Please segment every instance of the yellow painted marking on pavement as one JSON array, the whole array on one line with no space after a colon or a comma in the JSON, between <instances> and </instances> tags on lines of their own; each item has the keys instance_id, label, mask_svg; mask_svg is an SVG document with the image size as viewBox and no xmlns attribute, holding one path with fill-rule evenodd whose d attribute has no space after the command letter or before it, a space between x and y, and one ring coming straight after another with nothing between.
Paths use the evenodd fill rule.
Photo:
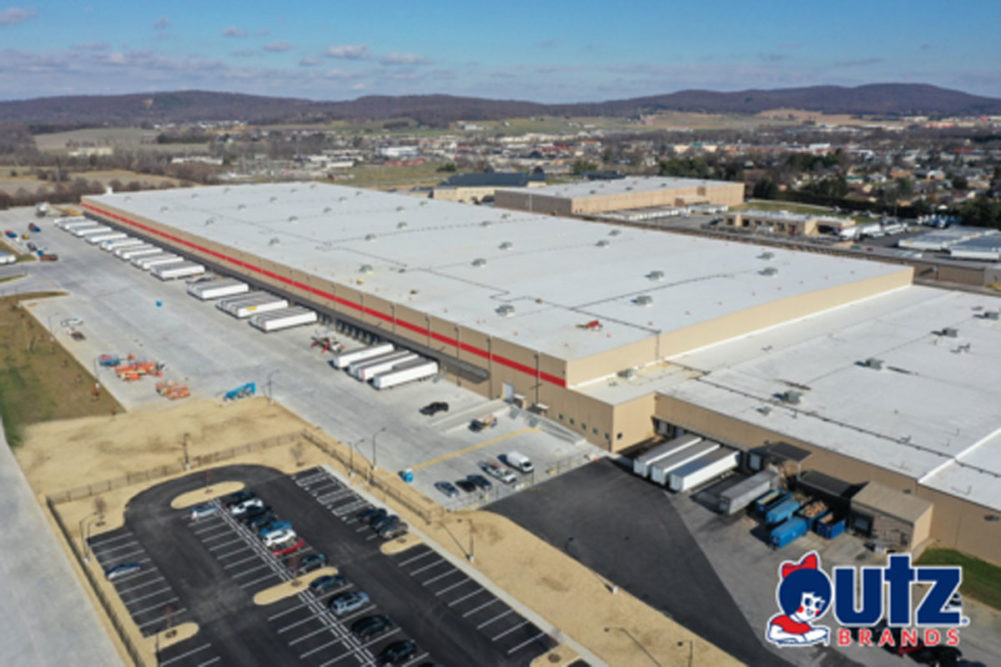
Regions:
<instances>
[{"instance_id":1,"label":"yellow painted marking on pavement","mask_svg":"<svg viewBox=\"0 0 1001 667\"><path fill-rule=\"evenodd\" d=\"M416 471L436 464L486 447L499 442L530 432L538 432L540 429L532 427L526 427L519 430L473 445L462 450L449 453L428 461L423 462L410 469Z\"/></svg>"}]
</instances>

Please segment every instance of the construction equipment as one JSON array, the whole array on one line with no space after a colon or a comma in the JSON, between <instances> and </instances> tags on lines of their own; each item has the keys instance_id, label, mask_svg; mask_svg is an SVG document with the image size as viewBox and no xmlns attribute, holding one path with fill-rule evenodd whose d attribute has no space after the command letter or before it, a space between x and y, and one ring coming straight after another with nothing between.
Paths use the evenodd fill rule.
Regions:
<instances>
[{"instance_id":1,"label":"construction equipment","mask_svg":"<svg viewBox=\"0 0 1001 667\"><path fill-rule=\"evenodd\" d=\"M125 364L120 364L114 369L120 378L125 381L135 381L146 375L157 377L162 377L165 364L160 363L153 361L132 361L131 363Z\"/></svg>"},{"instance_id":2,"label":"construction equipment","mask_svg":"<svg viewBox=\"0 0 1001 667\"><path fill-rule=\"evenodd\" d=\"M99 365L103 367L117 367L122 363L122 359L118 355L110 354L102 354L98 359ZM136 358L130 354L126 360L130 362Z\"/></svg>"},{"instance_id":3,"label":"construction equipment","mask_svg":"<svg viewBox=\"0 0 1001 667\"><path fill-rule=\"evenodd\" d=\"M253 382L249 382L224 394L223 400L235 400L256 394L256 384Z\"/></svg>"},{"instance_id":4,"label":"construction equipment","mask_svg":"<svg viewBox=\"0 0 1001 667\"><path fill-rule=\"evenodd\" d=\"M314 335L312 338L311 348L319 347L321 354L328 352L340 352L344 350L345 346L329 336L319 337Z\"/></svg>"},{"instance_id":5,"label":"construction equipment","mask_svg":"<svg viewBox=\"0 0 1001 667\"><path fill-rule=\"evenodd\" d=\"M156 384L156 389L157 393L172 401L190 396L190 391L187 385L183 385L171 380L172 381L161 381Z\"/></svg>"},{"instance_id":6,"label":"construction equipment","mask_svg":"<svg viewBox=\"0 0 1001 667\"><path fill-rule=\"evenodd\" d=\"M497 418L494 414L489 414L473 419L470 424L470 430L477 432L496 426L498 422Z\"/></svg>"}]
</instances>

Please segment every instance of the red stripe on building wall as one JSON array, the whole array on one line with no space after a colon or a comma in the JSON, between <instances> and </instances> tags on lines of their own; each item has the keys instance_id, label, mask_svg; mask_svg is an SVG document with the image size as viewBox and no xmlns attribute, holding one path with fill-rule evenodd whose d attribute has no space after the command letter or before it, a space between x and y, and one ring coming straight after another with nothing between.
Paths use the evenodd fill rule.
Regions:
<instances>
[{"instance_id":1,"label":"red stripe on building wall","mask_svg":"<svg viewBox=\"0 0 1001 667\"><path fill-rule=\"evenodd\" d=\"M469 345L405 321L394 320L392 316L324 291L276 274L270 271L207 248L162 231L104 210L83 201L82 207L98 214L205 254L222 261L264 276L314 295L394 324L447 345L493 361L504 366L561 387L566 387L566 380L550 374L539 372L535 369L502 356L492 354L481 348Z\"/></svg>"}]
</instances>

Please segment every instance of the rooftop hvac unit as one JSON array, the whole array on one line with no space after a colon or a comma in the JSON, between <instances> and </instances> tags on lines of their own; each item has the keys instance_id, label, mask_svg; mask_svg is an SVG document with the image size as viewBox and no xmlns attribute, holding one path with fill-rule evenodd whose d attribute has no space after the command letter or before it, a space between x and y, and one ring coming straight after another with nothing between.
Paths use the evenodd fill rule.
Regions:
<instances>
[{"instance_id":1,"label":"rooftop hvac unit","mask_svg":"<svg viewBox=\"0 0 1001 667\"><path fill-rule=\"evenodd\" d=\"M359 272L365 274L371 273L374 269L372 265L368 264L364 264L359 268Z\"/></svg>"},{"instance_id":2,"label":"rooftop hvac unit","mask_svg":"<svg viewBox=\"0 0 1001 667\"><path fill-rule=\"evenodd\" d=\"M773 276L778 273L778 269L771 267L767 267L758 273L763 276Z\"/></svg>"},{"instance_id":3,"label":"rooftop hvac unit","mask_svg":"<svg viewBox=\"0 0 1001 667\"><path fill-rule=\"evenodd\" d=\"M659 270L655 270L648 273L646 277L653 281L662 281L664 278L664 272Z\"/></svg>"},{"instance_id":4,"label":"rooftop hvac unit","mask_svg":"<svg viewBox=\"0 0 1001 667\"><path fill-rule=\"evenodd\" d=\"M865 360L864 365L869 368L876 370L882 370L884 361L876 358L869 358Z\"/></svg>"},{"instance_id":5,"label":"rooftop hvac unit","mask_svg":"<svg viewBox=\"0 0 1001 667\"><path fill-rule=\"evenodd\" d=\"M298 217L294 215L291 215L290 217L289 215L288 222L290 222L290 223L298 221Z\"/></svg>"},{"instance_id":6,"label":"rooftop hvac unit","mask_svg":"<svg viewBox=\"0 0 1001 667\"><path fill-rule=\"evenodd\" d=\"M635 305L642 306L650 306L653 301L652 297L648 295L638 295L633 301Z\"/></svg>"},{"instance_id":7,"label":"rooftop hvac unit","mask_svg":"<svg viewBox=\"0 0 1001 667\"><path fill-rule=\"evenodd\" d=\"M480 267L484 266L487 262L486 259L482 258L477 258L472 261L472 265L475 267Z\"/></svg>"},{"instance_id":8,"label":"rooftop hvac unit","mask_svg":"<svg viewBox=\"0 0 1001 667\"><path fill-rule=\"evenodd\" d=\"M166 212L169 208L169 207L165 205L160 207L160 212Z\"/></svg>"},{"instance_id":9,"label":"rooftop hvac unit","mask_svg":"<svg viewBox=\"0 0 1001 667\"><path fill-rule=\"evenodd\" d=\"M999 315L1001 315L998 311L987 311L983 314L985 319L995 320L999 320Z\"/></svg>"},{"instance_id":10,"label":"rooftop hvac unit","mask_svg":"<svg viewBox=\"0 0 1001 667\"><path fill-rule=\"evenodd\" d=\"M609 243L607 240L601 239L603 240L599 240L596 244L597 247L605 247L609 245Z\"/></svg>"},{"instance_id":11,"label":"rooftop hvac unit","mask_svg":"<svg viewBox=\"0 0 1001 667\"><path fill-rule=\"evenodd\" d=\"M246 205L241 203L237 205L238 210L242 210L246 209Z\"/></svg>"},{"instance_id":12,"label":"rooftop hvac unit","mask_svg":"<svg viewBox=\"0 0 1001 667\"><path fill-rule=\"evenodd\" d=\"M506 242L502 242L499 246L499 249L504 250L510 249L513 247L513 243L508 241L504 241Z\"/></svg>"},{"instance_id":13,"label":"rooftop hvac unit","mask_svg":"<svg viewBox=\"0 0 1001 667\"><path fill-rule=\"evenodd\" d=\"M363 238L367 241L372 241L376 239L376 235L371 233L369 234L365 234L367 235Z\"/></svg>"},{"instance_id":14,"label":"rooftop hvac unit","mask_svg":"<svg viewBox=\"0 0 1001 667\"><path fill-rule=\"evenodd\" d=\"M509 304L503 304L496 309L497 314L507 317L513 315L515 310L514 306Z\"/></svg>"},{"instance_id":15,"label":"rooftop hvac unit","mask_svg":"<svg viewBox=\"0 0 1001 667\"><path fill-rule=\"evenodd\" d=\"M502 219L508 219L510 218L510 214L508 213L503 213L501 216Z\"/></svg>"},{"instance_id":16,"label":"rooftop hvac unit","mask_svg":"<svg viewBox=\"0 0 1001 667\"><path fill-rule=\"evenodd\" d=\"M774 253L769 251L766 251L759 255L758 258L764 260L769 260L774 258Z\"/></svg>"},{"instance_id":17,"label":"rooftop hvac unit","mask_svg":"<svg viewBox=\"0 0 1001 667\"><path fill-rule=\"evenodd\" d=\"M631 379L636 377L637 373L635 368L629 368L621 370L617 374L618 376L627 379Z\"/></svg>"},{"instance_id":18,"label":"rooftop hvac unit","mask_svg":"<svg viewBox=\"0 0 1001 667\"><path fill-rule=\"evenodd\" d=\"M397 223L397 228L399 229L403 229L407 227L408 225L409 224L405 221L401 221Z\"/></svg>"},{"instance_id":19,"label":"rooftop hvac unit","mask_svg":"<svg viewBox=\"0 0 1001 667\"><path fill-rule=\"evenodd\" d=\"M951 327L946 327L942 329L942 335L946 337L955 338L958 336L958 329Z\"/></svg>"},{"instance_id":20,"label":"rooftop hvac unit","mask_svg":"<svg viewBox=\"0 0 1001 667\"><path fill-rule=\"evenodd\" d=\"M617 229L613 229L609 231L609 236L617 236L621 234L621 230Z\"/></svg>"},{"instance_id":21,"label":"rooftop hvac unit","mask_svg":"<svg viewBox=\"0 0 1001 667\"><path fill-rule=\"evenodd\" d=\"M328 206L323 209L323 213L326 214L332 212L332 207L331 207Z\"/></svg>"},{"instance_id":22,"label":"rooftop hvac unit","mask_svg":"<svg viewBox=\"0 0 1001 667\"><path fill-rule=\"evenodd\" d=\"M271 196L269 199L270 204L271 203L275 203L277 201L277 197L276 196Z\"/></svg>"},{"instance_id":23,"label":"rooftop hvac unit","mask_svg":"<svg viewBox=\"0 0 1001 667\"><path fill-rule=\"evenodd\" d=\"M193 192L190 196L192 199L197 198L198 194L197 192Z\"/></svg>"},{"instance_id":24,"label":"rooftop hvac unit","mask_svg":"<svg viewBox=\"0 0 1001 667\"><path fill-rule=\"evenodd\" d=\"M799 404L802 396L801 392L793 390L788 390L780 395L780 399L784 402L790 404Z\"/></svg>"},{"instance_id":25,"label":"rooftop hvac unit","mask_svg":"<svg viewBox=\"0 0 1001 667\"><path fill-rule=\"evenodd\" d=\"M485 220L480 223L482 227L488 227L492 225L492 222L488 220Z\"/></svg>"},{"instance_id":26,"label":"rooftop hvac unit","mask_svg":"<svg viewBox=\"0 0 1001 667\"><path fill-rule=\"evenodd\" d=\"M401 206L397 206L395 210L398 212L400 212L404 210L404 206L400 205Z\"/></svg>"},{"instance_id":27,"label":"rooftop hvac unit","mask_svg":"<svg viewBox=\"0 0 1001 667\"><path fill-rule=\"evenodd\" d=\"M269 240L268 245L270 246L274 246L279 244L280 243L280 239L278 237L274 237Z\"/></svg>"},{"instance_id":28,"label":"rooftop hvac unit","mask_svg":"<svg viewBox=\"0 0 1001 667\"><path fill-rule=\"evenodd\" d=\"M217 220L213 217L209 217L209 218L205 220L204 225L207 226L214 223Z\"/></svg>"}]
</instances>

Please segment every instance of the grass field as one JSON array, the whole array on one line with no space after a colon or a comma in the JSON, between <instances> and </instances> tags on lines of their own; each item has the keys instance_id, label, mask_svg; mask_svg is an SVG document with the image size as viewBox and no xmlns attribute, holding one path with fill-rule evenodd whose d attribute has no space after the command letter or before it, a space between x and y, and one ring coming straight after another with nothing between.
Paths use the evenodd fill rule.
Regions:
<instances>
[{"instance_id":1,"label":"grass field","mask_svg":"<svg viewBox=\"0 0 1001 667\"><path fill-rule=\"evenodd\" d=\"M169 144L143 143L143 137L155 136L158 132L139 128L85 128L70 131L35 135L36 145L40 151L52 153L66 153L77 145L85 146L110 147L118 149L152 151L173 154L182 154L190 151L205 152L208 145L204 143L190 144Z\"/></svg>"},{"instance_id":2,"label":"grass field","mask_svg":"<svg viewBox=\"0 0 1001 667\"><path fill-rule=\"evenodd\" d=\"M35 293L0 298L0 409L8 442L14 447L21 443L25 426L46 421L96 415L110 415L112 411L121 412L123 408L103 389L96 398L91 394L96 381L59 343L51 340L49 332L24 309L18 306L18 301L56 295L49 293Z\"/></svg>"},{"instance_id":3,"label":"grass field","mask_svg":"<svg viewBox=\"0 0 1001 667\"><path fill-rule=\"evenodd\" d=\"M780 211L786 211L796 213L822 215L830 217L849 218L853 216L851 216L839 213L835 213L832 209L824 207L791 202L754 200L732 208L734 211L749 210Z\"/></svg>"},{"instance_id":4,"label":"grass field","mask_svg":"<svg viewBox=\"0 0 1001 667\"><path fill-rule=\"evenodd\" d=\"M423 165L411 166L393 166L363 165L345 171L354 175L354 179L348 179L338 182L346 185L364 187L389 187L393 186L408 187L419 185L435 185L456 172L442 172L436 171L445 163L428 163Z\"/></svg>"},{"instance_id":5,"label":"grass field","mask_svg":"<svg viewBox=\"0 0 1001 667\"><path fill-rule=\"evenodd\" d=\"M952 549L927 549L918 560L918 565L958 565L963 567L963 582L960 589L964 595L974 598L996 609L1001 610L1001 567L994 565Z\"/></svg>"}]
</instances>

